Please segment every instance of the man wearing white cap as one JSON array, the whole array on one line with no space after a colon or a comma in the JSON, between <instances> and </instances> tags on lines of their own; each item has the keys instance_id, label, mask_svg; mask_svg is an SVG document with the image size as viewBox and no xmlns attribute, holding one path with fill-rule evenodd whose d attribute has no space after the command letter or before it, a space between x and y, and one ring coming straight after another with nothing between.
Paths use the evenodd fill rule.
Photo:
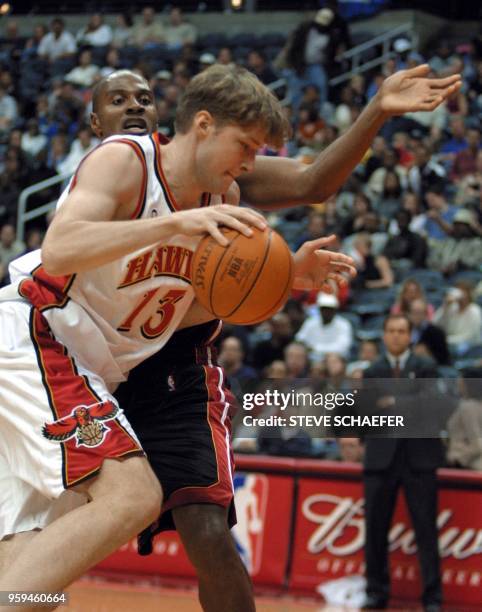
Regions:
<instances>
[{"instance_id":1,"label":"man wearing white cap","mask_svg":"<svg viewBox=\"0 0 482 612\"><path fill-rule=\"evenodd\" d=\"M297 340L302 342L311 349L311 360L322 360L327 353L336 353L343 356L347 356L353 340L353 334L351 324L344 318L337 314L339 303L336 296L323 292L319 292L317 299L317 304L319 311L308 317L304 323L296 336Z\"/></svg>"}]
</instances>

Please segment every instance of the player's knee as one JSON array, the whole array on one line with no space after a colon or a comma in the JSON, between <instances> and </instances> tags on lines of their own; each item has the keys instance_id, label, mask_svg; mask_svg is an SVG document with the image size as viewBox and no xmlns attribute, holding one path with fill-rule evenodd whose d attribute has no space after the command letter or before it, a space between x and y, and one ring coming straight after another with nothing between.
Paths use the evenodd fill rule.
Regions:
<instances>
[{"instance_id":1,"label":"player's knee","mask_svg":"<svg viewBox=\"0 0 482 612\"><path fill-rule=\"evenodd\" d=\"M222 571L228 567L230 562L239 563L239 557L235 545L228 527L225 510L217 506L205 505L194 505L176 509L175 516L176 525L186 545L190 559L197 568L210 572L215 571Z\"/></svg>"},{"instance_id":2,"label":"player's knee","mask_svg":"<svg viewBox=\"0 0 482 612\"><path fill-rule=\"evenodd\" d=\"M115 504L118 521L125 521L129 524L135 522L135 529L143 529L158 518L162 502L162 491L160 483L152 471L146 459L138 457L134 457L121 462L109 460L105 461L98 479L89 492L94 500L103 497L108 499Z\"/></svg>"}]
</instances>

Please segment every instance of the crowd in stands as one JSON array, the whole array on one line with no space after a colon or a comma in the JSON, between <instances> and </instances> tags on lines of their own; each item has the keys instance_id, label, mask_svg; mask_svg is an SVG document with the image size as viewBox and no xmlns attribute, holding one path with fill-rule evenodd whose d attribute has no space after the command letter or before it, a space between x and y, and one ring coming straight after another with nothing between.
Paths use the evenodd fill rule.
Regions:
<instances>
[{"instance_id":1,"label":"crowd in stands","mask_svg":"<svg viewBox=\"0 0 482 612\"><path fill-rule=\"evenodd\" d=\"M192 76L215 62L243 64L282 97L293 128L291 140L278 152L263 148L261 154L295 156L309 163L353 123L385 78L397 70L428 62L434 77L462 73L463 89L432 113L413 113L388 121L340 192L327 201L270 214L268 219L294 249L305 240L336 233L339 248L354 257L359 275L347 289L334 295L295 291L283 311L255 329L226 326L218 354L237 395L268 388L271 380L282 379L291 386L310 383L324 389L346 390L378 356L386 314L404 313L411 319L413 350L436 361L442 376L467 378L465 388L457 391L462 400L447 428L455 432L446 457L449 464L482 470L482 402L469 381L482 372L482 159L481 136L482 100L482 46L480 38L458 46L444 40L422 54L403 39L395 42L392 57L378 69L356 76L334 88L329 79L345 70L339 55L351 45L349 28L336 11L336 2L332 2L289 35L269 33L263 36L217 33L200 36L176 6L165 16L146 6L139 15L119 15L113 28L98 14L92 14L78 32L69 31L61 17L53 19L48 29L33 21L30 36L20 37L14 17L6 20L0 39L0 277L8 283L7 263L20 254L39 247L46 227L41 220L30 223L21 241L15 235L19 194L26 187L48 177L71 174L83 156L99 143L89 128L92 88L99 79L122 67L144 74L156 94L160 132L172 137L177 101ZM358 439L316 439L304 430L293 440L244 438L242 425L237 432L237 450L264 450L272 453L360 459L364 447ZM52 187L32 197L32 207L56 199L61 186Z\"/></svg>"}]
</instances>

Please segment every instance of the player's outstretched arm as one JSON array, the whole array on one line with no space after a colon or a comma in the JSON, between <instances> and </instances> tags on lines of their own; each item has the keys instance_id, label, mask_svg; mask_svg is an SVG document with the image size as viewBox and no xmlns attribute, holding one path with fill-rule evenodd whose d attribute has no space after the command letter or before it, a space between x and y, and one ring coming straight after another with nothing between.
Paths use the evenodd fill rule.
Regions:
<instances>
[{"instance_id":1,"label":"player's outstretched arm","mask_svg":"<svg viewBox=\"0 0 482 612\"><path fill-rule=\"evenodd\" d=\"M127 144L112 142L99 148L84 161L78 174L76 185L58 211L45 237L42 248L42 262L47 272L53 275L65 275L79 272L101 266L134 251L168 239L176 234L197 235L209 233L222 244L226 244L226 239L219 231L218 226L230 227L249 235L251 231L249 225L264 229L265 223L261 215L255 211L225 204L204 209L188 210L163 217L135 220L129 220L134 213L143 185L143 171L141 163L132 149Z\"/></svg>"},{"instance_id":2,"label":"player's outstretched arm","mask_svg":"<svg viewBox=\"0 0 482 612\"><path fill-rule=\"evenodd\" d=\"M295 267L295 272L293 288L307 290L322 288L331 292L333 283L340 286L345 285L350 277L354 277L356 273L353 259L346 255L324 249L335 242L337 236L331 236L305 242L293 256Z\"/></svg>"},{"instance_id":3,"label":"player's outstretched arm","mask_svg":"<svg viewBox=\"0 0 482 612\"><path fill-rule=\"evenodd\" d=\"M265 209L277 208L323 201L338 190L362 158L380 128L387 119L393 116L416 111L432 111L461 87L461 75L455 75L442 79L427 78L431 68L427 65L422 65L412 69L399 71L385 80L380 89L351 127L319 155L313 164L307 165L292 159L257 156L254 172L238 177L242 200Z\"/></svg>"}]
</instances>

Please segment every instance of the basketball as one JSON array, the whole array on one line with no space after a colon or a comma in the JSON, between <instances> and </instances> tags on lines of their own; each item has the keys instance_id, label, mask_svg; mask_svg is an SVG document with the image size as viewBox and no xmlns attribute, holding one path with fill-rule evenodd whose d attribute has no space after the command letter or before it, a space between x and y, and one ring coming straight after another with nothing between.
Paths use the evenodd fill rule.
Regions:
<instances>
[{"instance_id":1,"label":"basketball","mask_svg":"<svg viewBox=\"0 0 482 612\"><path fill-rule=\"evenodd\" d=\"M203 238L195 252L193 259L193 284L196 296L199 302L216 317L233 324L246 325L258 323L270 317L280 309L289 297L293 280L294 270L291 252L283 238L269 227L263 231L253 228L253 234L250 238L232 229L222 228L222 232L230 241L226 247L221 246L210 234Z\"/></svg>"}]
</instances>

